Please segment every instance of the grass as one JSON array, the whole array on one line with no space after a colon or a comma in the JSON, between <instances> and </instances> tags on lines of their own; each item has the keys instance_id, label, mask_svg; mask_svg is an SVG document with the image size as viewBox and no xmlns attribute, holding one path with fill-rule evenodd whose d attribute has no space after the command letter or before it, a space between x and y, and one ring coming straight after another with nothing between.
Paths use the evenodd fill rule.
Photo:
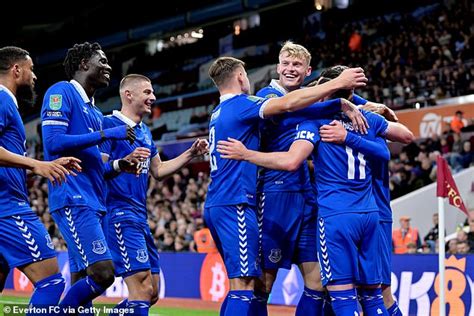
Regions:
<instances>
[{"instance_id":1,"label":"grass","mask_svg":"<svg viewBox=\"0 0 474 316\"><path fill-rule=\"evenodd\" d=\"M150 309L149 315L170 316L217 316L218 312L214 311L202 310L194 310L190 309L180 308L162 307L156 306ZM13 310L15 307L16 311L27 308L28 298L19 297L11 296L4 296L0 298L0 316L5 315L5 316L16 315L25 315L21 312L14 313ZM99 315L109 315L106 313L104 313L105 308L111 308L115 305L109 304L94 304L94 308L95 306L99 312Z\"/></svg>"}]
</instances>

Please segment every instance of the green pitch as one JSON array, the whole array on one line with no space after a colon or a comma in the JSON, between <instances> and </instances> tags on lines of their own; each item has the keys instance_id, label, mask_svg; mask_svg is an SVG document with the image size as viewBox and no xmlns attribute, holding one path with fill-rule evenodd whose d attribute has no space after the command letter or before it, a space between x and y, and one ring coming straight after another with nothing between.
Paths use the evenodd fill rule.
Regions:
<instances>
[{"instance_id":1,"label":"green pitch","mask_svg":"<svg viewBox=\"0 0 474 316\"><path fill-rule=\"evenodd\" d=\"M164 316L217 316L218 312L214 311L202 310L198 310L164 307L156 306L152 308L151 307L149 315ZM0 299L0 316L10 316L25 315L21 310L27 307L28 298L23 298L11 296L2 296ZM97 315L102 315L106 316L107 314L103 312L106 308L111 308L114 306L110 304L94 304L94 308L95 306L100 313ZM14 313L13 311L14 309L20 312Z\"/></svg>"}]
</instances>

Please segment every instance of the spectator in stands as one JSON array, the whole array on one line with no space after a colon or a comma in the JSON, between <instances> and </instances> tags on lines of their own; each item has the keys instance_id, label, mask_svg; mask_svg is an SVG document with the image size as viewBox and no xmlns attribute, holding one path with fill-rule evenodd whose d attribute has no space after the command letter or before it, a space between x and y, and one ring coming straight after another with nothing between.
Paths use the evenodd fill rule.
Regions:
<instances>
[{"instance_id":1,"label":"spectator in stands","mask_svg":"<svg viewBox=\"0 0 474 316\"><path fill-rule=\"evenodd\" d=\"M414 243L417 249L421 248L421 242L417 228L411 228L410 223L411 218L408 216L400 216L400 228L394 230L392 234L392 240L394 249L394 253L398 254L402 254L407 253L408 249L408 243Z\"/></svg>"},{"instance_id":2,"label":"spectator in stands","mask_svg":"<svg viewBox=\"0 0 474 316\"><path fill-rule=\"evenodd\" d=\"M457 250L456 254L466 254L470 253L471 248L470 247L467 241L458 241L457 244L456 248Z\"/></svg>"},{"instance_id":3,"label":"spectator in stands","mask_svg":"<svg viewBox=\"0 0 474 316\"><path fill-rule=\"evenodd\" d=\"M466 126L467 126L467 119L466 121L463 117L463 112L459 110L457 111L456 111L450 123L450 127L452 131L459 134L460 132L461 134L461 129Z\"/></svg>"},{"instance_id":4,"label":"spectator in stands","mask_svg":"<svg viewBox=\"0 0 474 316\"><path fill-rule=\"evenodd\" d=\"M429 247L432 253L433 252L435 251L435 244L438 239L438 233L439 235L438 226L439 217L438 219L438 213L434 213L432 218L434 226L432 227L428 233L424 238L424 240Z\"/></svg>"},{"instance_id":5,"label":"spectator in stands","mask_svg":"<svg viewBox=\"0 0 474 316\"><path fill-rule=\"evenodd\" d=\"M446 245L446 254L453 255L457 253L457 246L458 240L456 238L448 241Z\"/></svg>"},{"instance_id":6,"label":"spectator in stands","mask_svg":"<svg viewBox=\"0 0 474 316\"><path fill-rule=\"evenodd\" d=\"M416 254L418 252L417 245L415 243L411 242L410 241L407 245L407 252L405 253L410 254Z\"/></svg>"}]
</instances>

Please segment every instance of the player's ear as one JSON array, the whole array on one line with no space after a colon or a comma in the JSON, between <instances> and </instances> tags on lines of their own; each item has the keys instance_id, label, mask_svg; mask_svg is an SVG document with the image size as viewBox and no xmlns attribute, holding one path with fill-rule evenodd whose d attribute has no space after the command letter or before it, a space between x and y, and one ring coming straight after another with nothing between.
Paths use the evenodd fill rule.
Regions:
<instances>
[{"instance_id":1,"label":"player's ear","mask_svg":"<svg viewBox=\"0 0 474 316\"><path fill-rule=\"evenodd\" d=\"M312 67L310 66L308 66L308 68L306 72L306 76L309 76L310 75L312 71Z\"/></svg>"},{"instance_id":2,"label":"player's ear","mask_svg":"<svg viewBox=\"0 0 474 316\"><path fill-rule=\"evenodd\" d=\"M82 59L80 63L80 69L86 71L89 69L88 62L90 60L86 59Z\"/></svg>"}]
</instances>

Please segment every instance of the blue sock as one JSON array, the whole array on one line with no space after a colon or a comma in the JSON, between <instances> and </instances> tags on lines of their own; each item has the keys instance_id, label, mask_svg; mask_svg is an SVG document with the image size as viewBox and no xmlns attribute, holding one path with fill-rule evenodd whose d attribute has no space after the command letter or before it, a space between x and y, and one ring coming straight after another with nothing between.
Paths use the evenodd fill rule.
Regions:
<instances>
[{"instance_id":1,"label":"blue sock","mask_svg":"<svg viewBox=\"0 0 474 316\"><path fill-rule=\"evenodd\" d=\"M228 300L227 305L224 316L242 316L249 315L250 308L250 304L252 300L253 295L253 291L247 290L233 290L228 292Z\"/></svg>"},{"instance_id":2,"label":"blue sock","mask_svg":"<svg viewBox=\"0 0 474 316\"><path fill-rule=\"evenodd\" d=\"M227 308L228 298L229 297L227 294L224 300L221 305L219 316L224 316L225 314L226 306Z\"/></svg>"},{"instance_id":3,"label":"blue sock","mask_svg":"<svg viewBox=\"0 0 474 316\"><path fill-rule=\"evenodd\" d=\"M378 316L382 315L387 316L389 315L384 305L383 300L382 291L380 287L376 289L358 289L359 296L359 300L361 304L363 310L364 316Z\"/></svg>"},{"instance_id":4,"label":"blue sock","mask_svg":"<svg viewBox=\"0 0 474 316\"><path fill-rule=\"evenodd\" d=\"M357 296L356 289L349 289L351 290L335 291L329 291L330 296L331 300L331 305L335 315L349 315L353 316L355 315L359 315Z\"/></svg>"},{"instance_id":5,"label":"blue sock","mask_svg":"<svg viewBox=\"0 0 474 316\"><path fill-rule=\"evenodd\" d=\"M56 274L48 277L36 282L34 292L30 300L29 305L33 307L40 307L53 306L58 304L65 286L65 281L60 272ZM28 313L26 315L32 315L34 314Z\"/></svg>"},{"instance_id":6,"label":"blue sock","mask_svg":"<svg viewBox=\"0 0 474 316\"><path fill-rule=\"evenodd\" d=\"M104 289L93 281L91 277L87 276L87 277L80 280L75 283L70 289L66 295L60 303L60 307L66 309L69 307L76 309L80 306L84 306L100 295L106 290Z\"/></svg>"},{"instance_id":7,"label":"blue sock","mask_svg":"<svg viewBox=\"0 0 474 316\"><path fill-rule=\"evenodd\" d=\"M260 291L254 291L254 295L252 301L250 305L251 314L253 315L264 316L268 316L267 306L267 302L269 297L269 293L267 293Z\"/></svg>"},{"instance_id":8,"label":"blue sock","mask_svg":"<svg viewBox=\"0 0 474 316\"><path fill-rule=\"evenodd\" d=\"M296 308L295 316L316 315L322 315L323 311L324 299L324 292L320 291L313 290L306 287L305 288Z\"/></svg>"},{"instance_id":9,"label":"blue sock","mask_svg":"<svg viewBox=\"0 0 474 316\"><path fill-rule=\"evenodd\" d=\"M135 301L128 301L126 305L127 309L133 309L133 312L130 313L130 315L134 315L147 316L149 312L150 305L150 301L133 300Z\"/></svg>"},{"instance_id":10,"label":"blue sock","mask_svg":"<svg viewBox=\"0 0 474 316\"><path fill-rule=\"evenodd\" d=\"M397 302L394 302L394 303L391 307L387 309L389 315L392 316L403 316L403 315L400 310L398 306Z\"/></svg>"}]
</instances>

